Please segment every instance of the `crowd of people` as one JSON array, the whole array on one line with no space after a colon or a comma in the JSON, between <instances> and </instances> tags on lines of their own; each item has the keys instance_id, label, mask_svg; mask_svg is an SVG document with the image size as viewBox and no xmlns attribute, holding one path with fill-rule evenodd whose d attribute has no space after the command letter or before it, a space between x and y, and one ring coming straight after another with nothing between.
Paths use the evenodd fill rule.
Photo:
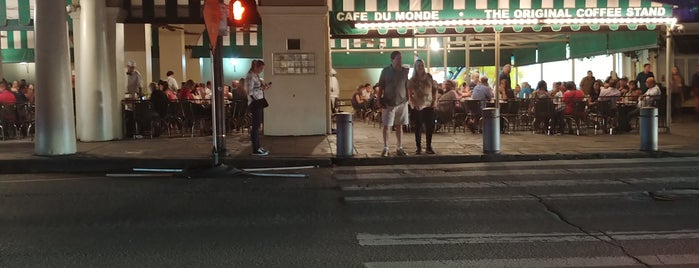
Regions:
<instances>
[{"instance_id":1,"label":"crowd of people","mask_svg":"<svg viewBox=\"0 0 699 268\"><path fill-rule=\"evenodd\" d=\"M364 83L357 86L351 98L352 106L359 116L363 117L377 111L381 116L384 146L381 155L388 157L391 153L388 140L390 131L395 129L396 141L395 155L403 156L407 155L403 147L402 133L409 125L415 133L416 154L435 154L431 142L433 133L441 124L450 120L455 111L471 115L463 119L465 124L473 133L477 131L482 109L497 98L505 103L509 100L526 99L529 106L520 108L533 116L535 112L537 102L551 102L548 122L541 125L534 119L533 128L548 129L547 133L563 134L567 125L569 132L573 132L573 123L578 125L592 113L598 113L598 108L610 110L608 116L613 117L614 125L607 126L618 132L627 132L631 130L633 118L637 117L641 108L652 106L659 107L663 104L660 97L665 94L672 94L673 102L672 109L679 109L682 102L689 97L690 93L676 67L672 67L672 88L666 91L656 80L649 64L645 64L633 81L626 77L619 77L613 70L604 80L595 78L592 71L587 71L587 75L578 83L571 81L553 82L550 89L546 81L539 81L534 88L527 82L512 86L509 64L504 65L495 82L477 72L468 74L469 78L459 85L453 79L437 83L425 69L425 64L422 59L417 59L413 66L412 76L408 76L409 68L403 64L401 52L395 51L391 55L391 65L382 69L379 82L374 85ZM699 66L692 80L692 87L699 106ZM481 104L474 109L464 107L467 100L477 100ZM426 137L423 148L422 131Z\"/></svg>"},{"instance_id":2,"label":"crowd of people","mask_svg":"<svg viewBox=\"0 0 699 268\"><path fill-rule=\"evenodd\" d=\"M17 80L13 81L11 84L6 80L4 79L0 81L0 104L23 104L27 103L32 104L34 103L35 95L34 88L33 84L28 84L25 79Z\"/></svg>"},{"instance_id":3,"label":"crowd of people","mask_svg":"<svg viewBox=\"0 0 699 268\"><path fill-rule=\"evenodd\" d=\"M147 92L142 89L143 81L141 74L136 69L136 64L131 60L127 65L127 91L125 100L149 100L154 108L150 116L156 118L167 118L168 105L173 102L188 102L196 104L192 106L194 114L211 114L207 108L211 101L213 93L211 82L197 83L190 79L178 84L173 71L167 71L165 80L149 83ZM250 130L253 155L266 155L270 152L260 146L259 134L263 117L263 108L249 107L255 100L264 99L263 91L270 88L270 84L263 81L259 75L264 69L264 62L260 60L253 60L249 71L244 78L233 80L230 84L222 85L224 101L231 109L231 113L234 118L243 116L249 113L251 120Z\"/></svg>"}]
</instances>

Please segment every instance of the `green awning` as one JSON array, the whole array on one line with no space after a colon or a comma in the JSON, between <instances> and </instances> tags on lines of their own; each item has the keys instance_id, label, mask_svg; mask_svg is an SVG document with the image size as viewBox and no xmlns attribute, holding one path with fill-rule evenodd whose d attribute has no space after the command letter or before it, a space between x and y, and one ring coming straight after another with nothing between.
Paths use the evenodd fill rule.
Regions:
<instances>
[{"instance_id":1,"label":"green awning","mask_svg":"<svg viewBox=\"0 0 699 268\"><path fill-rule=\"evenodd\" d=\"M658 32L654 31L620 31L616 32L609 32L608 45L608 53L623 52L643 49L654 48L658 46Z\"/></svg>"},{"instance_id":2,"label":"green awning","mask_svg":"<svg viewBox=\"0 0 699 268\"><path fill-rule=\"evenodd\" d=\"M566 43L562 42L553 42L551 43L540 43L538 46L538 58L537 62L540 63L558 61L567 59L566 54Z\"/></svg>"},{"instance_id":3,"label":"green awning","mask_svg":"<svg viewBox=\"0 0 699 268\"><path fill-rule=\"evenodd\" d=\"M578 34L571 34L569 39L570 49L570 58L578 58L591 56L605 54L607 53L607 33L580 33Z\"/></svg>"},{"instance_id":4,"label":"green awning","mask_svg":"<svg viewBox=\"0 0 699 268\"><path fill-rule=\"evenodd\" d=\"M520 48L522 49L518 49L514 50L514 64L515 66L519 66L528 65L536 63L536 57L537 49L535 48Z\"/></svg>"}]
</instances>

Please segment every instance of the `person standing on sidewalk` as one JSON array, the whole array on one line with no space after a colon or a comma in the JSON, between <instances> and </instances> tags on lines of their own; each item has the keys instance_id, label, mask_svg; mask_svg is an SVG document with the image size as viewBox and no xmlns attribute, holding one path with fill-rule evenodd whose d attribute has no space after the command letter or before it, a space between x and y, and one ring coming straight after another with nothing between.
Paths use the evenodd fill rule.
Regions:
<instances>
[{"instance_id":1,"label":"person standing on sidewalk","mask_svg":"<svg viewBox=\"0 0 699 268\"><path fill-rule=\"evenodd\" d=\"M402 136L403 126L409 124L408 109L408 92L407 85L409 69L402 66L402 54L398 51L393 51L390 56L391 60L391 65L384 68L381 73L378 84L379 88L378 96L382 110L383 140L384 147L381 154L382 158L389 156L388 137L391 127L395 126L397 142L397 149L396 154L399 156L405 156L406 154L402 146Z\"/></svg>"},{"instance_id":2,"label":"person standing on sidewalk","mask_svg":"<svg viewBox=\"0 0 699 268\"><path fill-rule=\"evenodd\" d=\"M142 77L139 71L135 69L137 64L133 61L129 61L127 64L127 93L132 95L135 98L145 95L142 89L143 84Z\"/></svg>"},{"instance_id":3,"label":"person standing on sidewalk","mask_svg":"<svg viewBox=\"0 0 699 268\"><path fill-rule=\"evenodd\" d=\"M408 82L409 96L410 103L414 110L417 111L416 115L415 130L416 154L422 154L421 139L421 134L424 124L426 140L426 154L434 154L431 144L435 125L435 113L434 109L436 98L437 88L436 83L430 74L426 72L423 60L419 59L415 61L413 74Z\"/></svg>"},{"instance_id":4,"label":"person standing on sidewalk","mask_svg":"<svg viewBox=\"0 0 699 268\"><path fill-rule=\"evenodd\" d=\"M654 79L654 75L652 71L651 73L651 66L649 63L645 63L643 67L643 71L638 73L635 80L638 84L638 88L640 88L642 94L645 94L648 89L646 82L648 78L653 77Z\"/></svg>"},{"instance_id":5,"label":"person standing on sidewalk","mask_svg":"<svg viewBox=\"0 0 699 268\"><path fill-rule=\"evenodd\" d=\"M250 103L254 100L259 100L264 98L264 90L270 89L269 88L268 84L263 84L258 75L263 71L265 65L262 60L253 60L250 69L245 78L245 83L247 91L250 97L250 101L248 104L252 117L252 125L250 131L250 137L252 145L252 155L264 156L269 154L269 151L260 146L259 132L263 119L263 111L264 107L251 106Z\"/></svg>"}]
</instances>

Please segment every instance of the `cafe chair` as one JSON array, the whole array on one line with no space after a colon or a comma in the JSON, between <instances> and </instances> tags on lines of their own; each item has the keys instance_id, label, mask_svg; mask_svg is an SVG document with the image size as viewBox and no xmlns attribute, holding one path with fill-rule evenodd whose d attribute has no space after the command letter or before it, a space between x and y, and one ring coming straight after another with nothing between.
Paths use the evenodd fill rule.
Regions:
<instances>
[{"instance_id":1,"label":"cafe chair","mask_svg":"<svg viewBox=\"0 0 699 268\"><path fill-rule=\"evenodd\" d=\"M2 136L2 140L4 140L8 137L12 136L17 137L19 134L19 129L18 120L17 109L15 104L0 104L0 133Z\"/></svg>"},{"instance_id":2,"label":"cafe chair","mask_svg":"<svg viewBox=\"0 0 699 268\"><path fill-rule=\"evenodd\" d=\"M532 123L532 130L534 134L538 132L550 135L552 134L552 128L555 111L555 105L551 99L546 98L536 99L534 106L534 119Z\"/></svg>"},{"instance_id":3,"label":"cafe chair","mask_svg":"<svg viewBox=\"0 0 699 268\"><path fill-rule=\"evenodd\" d=\"M579 136L580 134L581 125L583 124L587 125L586 120L587 116L586 115L586 103L582 101L576 101L574 104L574 114L564 115L564 120L566 124L572 132L575 126L574 133Z\"/></svg>"}]
</instances>

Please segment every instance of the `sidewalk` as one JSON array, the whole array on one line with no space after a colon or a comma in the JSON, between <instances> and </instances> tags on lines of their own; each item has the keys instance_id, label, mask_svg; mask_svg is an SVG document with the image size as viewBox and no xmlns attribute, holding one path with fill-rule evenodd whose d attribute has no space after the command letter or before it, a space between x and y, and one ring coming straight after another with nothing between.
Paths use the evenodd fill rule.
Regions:
<instances>
[{"instance_id":1,"label":"sidewalk","mask_svg":"<svg viewBox=\"0 0 699 268\"><path fill-rule=\"evenodd\" d=\"M501 135L501 154L487 155L482 154L482 135L459 130L455 133L442 130L434 134L433 145L436 155L415 155L414 133L405 133L403 139L404 148L409 156L395 157L396 136L392 132L388 140L392 155L384 159L380 155L383 146L380 126L356 120L353 124L354 132L354 158L336 158L336 135L322 136L262 137L262 145L272 153L268 156L252 156L248 133L229 133L226 139L226 146L230 155L221 161L237 168L264 167L355 165L456 163L494 161L516 161L564 159L617 158L677 156L699 156L699 123L688 118L672 125L671 133L660 133L658 137L659 151L654 153L639 152L640 140L637 132L616 135L584 133L580 136L571 135L549 136L522 130ZM34 156L34 143L27 139L0 141L0 173L56 172L130 172L134 167L155 168L183 168L213 164L211 153L213 146L212 137L165 137L151 139L130 139L102 142L77 142L77 154L65 156Z\"/></svg>"}]
</instances>

